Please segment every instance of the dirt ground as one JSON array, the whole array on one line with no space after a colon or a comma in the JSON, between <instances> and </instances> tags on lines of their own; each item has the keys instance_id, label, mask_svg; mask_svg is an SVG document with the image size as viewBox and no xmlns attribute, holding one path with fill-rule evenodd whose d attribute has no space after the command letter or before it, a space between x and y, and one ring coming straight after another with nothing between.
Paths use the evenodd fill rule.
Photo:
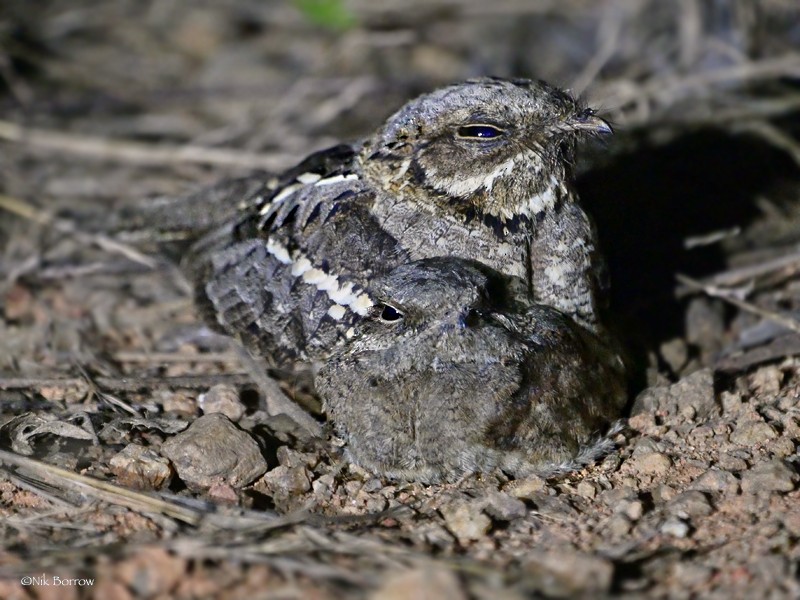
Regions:
<instances>
[{"instance_id":1,"label":"dirt ground","mask_svg":"<svg viewBox=\"0 0 800 600\"><path fill-rule=\"evenodd\" d=\"M330 0L200 2L131 0L69 2L5 0L0 12L0 598L582 598L799 598L800 549L800 174L800 10L793 1L587 0L478 2ZM204 327L193 309L190 291L170 263L89 228L85 220L115 222L125 206L185 194L225 177L286 168L314 149L362 136L411 96L445 83L481 74L540 77L572 89L616 124L614 141L585 147L578 168L580 194L595 218L611 269L613 320L636 362L626 429L616 437L617 449L593 467L555 479L470 478L453 485L429 486L383 481L343 462L335 445L311 448L260 410L258 392L225 342Z\"/></svg>"}]
</instances>

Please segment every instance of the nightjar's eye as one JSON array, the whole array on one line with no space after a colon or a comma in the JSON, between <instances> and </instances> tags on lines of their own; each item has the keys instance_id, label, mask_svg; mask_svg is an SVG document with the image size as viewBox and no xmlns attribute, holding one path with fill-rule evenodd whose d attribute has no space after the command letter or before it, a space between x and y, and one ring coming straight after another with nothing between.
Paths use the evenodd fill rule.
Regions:
<instances>
[{"instance_id":1,"label":"nightjar's eye","mask_svg":"<svg viewBox=\"0 0 800 600\"><path fill-rule=\"evenodd\" d=\"M493 125L487 124L472 124L459 127L457 133L459 137L470 139L494 139L502 136L506 133L501 129Z\"/></svg>"},{"instance_id":2,"label":"nightjar's eye","mask_svg":"<svg viewBox=\"0 0 800 600\"><path fill-rule=\"evenodd\" d=\"M380 319L385 322L395 322L400 320L403 318L403 314L395 308L385 303L380 314Z\"/></svg>"}]
</instances>

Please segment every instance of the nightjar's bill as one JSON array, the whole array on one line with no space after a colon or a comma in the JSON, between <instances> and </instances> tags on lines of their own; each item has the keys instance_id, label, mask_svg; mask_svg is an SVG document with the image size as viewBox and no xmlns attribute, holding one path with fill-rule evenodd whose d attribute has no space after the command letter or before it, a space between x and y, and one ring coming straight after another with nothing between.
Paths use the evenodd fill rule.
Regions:
<instances>
[{"instance_id":1,"label":"nightjar's bill","mask_svg":"<svg viewBox=\"0 0 800 600\"><path fill-rule=\"evenodd\" d=\"M514 297L507 278L477 262L451 258L432 258L404 264L373 282L372 289L376 302L366 317L358 322L350 342L335 351L316 376L315 385L338 434L345 440L348 459L375 473L392 478L430 482L453 481L467 474L500 469L515 476L564 470L585 465L609 445L602 437L627 401L622 363L596 337L557 310Z\"/></svg>"},{"instance_id":2,"label":"nightjar's bill","mask_svg":"<svg viewBox=\"0 0 800 600\"><path fill-rule=\"evenodd\" d=\"M512 278L513 293L559 309L589 331L603 332L597 313L601 268L593 225L578 203L572 188L570 168L576 139L584 133L608 133L608 125L565 93L539 81L484 78L453 85L412 100L387 120L376 133L359 144L338 146L318 153L240 202L240 214L196 243L183 262L196 283L199 299L222 329L280 362L319 360L353 335L355 324L375 306L371 283L402 263L431 257L451 256L478 261Z\"/></svg>"}]
</instances>

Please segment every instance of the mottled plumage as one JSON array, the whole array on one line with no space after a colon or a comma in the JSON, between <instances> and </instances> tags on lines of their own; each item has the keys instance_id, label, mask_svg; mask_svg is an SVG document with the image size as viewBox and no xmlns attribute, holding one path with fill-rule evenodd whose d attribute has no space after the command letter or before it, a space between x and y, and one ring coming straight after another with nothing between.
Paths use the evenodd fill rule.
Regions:
<instances>
[{"instance_id":1,"label":"mottled plumage","mask_svg":"<svg viewBox=\"0 0 800 600\"><path fill-rule=\"evenodd\" d=\"M438 256L453 256L478 261L514 278L514 293L557 308L591 331L603 331L597 318L599 268L593 227L576 200L569 181L572 153L578 134L610 131L607 125L566 94L541 82L485 78L450 86L413 100L388 119L379 131L359 145L340 146L315 154L243 202L239 218L207 236L192 249L185 263L198 285L198 297L226 332L242 337L245 343L282 362L319 360L351 334L353 325L375 304L370 291L373 279L408 261Z\"/></svg>"},{"instance_id":2,"label":"mottled plumage","mask_svg":"<svg viewBox=\"0 0 800 600\"><path fill-rule=\"evenodd\" d=\"M452 481L468 473L501 469L516 476L569 468L595 458L603 446L602 437L625 403L624 371L617 356L604 350L594 334L580 327L556 309L514 298L507 278L477 263L451 258L435 258L405 264L372 283L377 302L367 317L359 321L351 341L331 357L317 375L315 384L352 461L380 475L427 482Z\"/></svg>"}]
</instances>

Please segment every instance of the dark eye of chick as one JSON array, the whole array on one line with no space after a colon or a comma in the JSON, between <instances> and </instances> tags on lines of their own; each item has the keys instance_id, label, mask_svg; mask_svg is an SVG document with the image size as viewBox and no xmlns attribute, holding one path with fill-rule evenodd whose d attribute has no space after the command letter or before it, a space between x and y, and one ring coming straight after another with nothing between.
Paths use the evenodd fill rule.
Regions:
<instances>
[{"instance_id":1,"label":"dark eye of chick","mask_svg":"<svg viewBox=\"0 0 800 600\"><path fill-rule=\"evenodd\" d=\"M380 319L385 322L395 322L400 320L403 318L403 314L395 308L385 303L380 314Z\"/></svg>"},{"instance_id":2,"label":"dark eye of chick","mask_svg":"<svg viewBox=\"0 0 800 600\"><path fill-rule=\"evenodd\" d=\"M462 138L469 139L485 140L488 139L495 139L504 135L505 133L501 128L488 124L470 124L458 128L457 135Z\"/></svg>"}]
</instances>

